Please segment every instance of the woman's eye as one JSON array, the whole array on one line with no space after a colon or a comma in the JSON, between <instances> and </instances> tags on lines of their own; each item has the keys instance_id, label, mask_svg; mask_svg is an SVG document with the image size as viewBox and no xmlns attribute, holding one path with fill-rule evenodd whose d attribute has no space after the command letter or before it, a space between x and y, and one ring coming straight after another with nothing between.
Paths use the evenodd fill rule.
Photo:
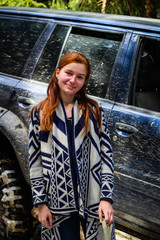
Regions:
<instances>
[{"instance_id":1,"label":"woman's eye","mask_svg":"<svg viewBox=\"0 0 160 240\"><path fill-rule=\"evenodd\" d=\"M66 72L67 75L71 75L71 72Z\"/></svg>"},{"instance_id":2,"label":"woman's eye","mask_svg":"<svg viewBox=\"0 0 160 240\"><path fill-rule=\"evenodd\" d=\"M83 79L83 77L82 76L78 76L78 79Z\"/></svg>"}]
</instances>

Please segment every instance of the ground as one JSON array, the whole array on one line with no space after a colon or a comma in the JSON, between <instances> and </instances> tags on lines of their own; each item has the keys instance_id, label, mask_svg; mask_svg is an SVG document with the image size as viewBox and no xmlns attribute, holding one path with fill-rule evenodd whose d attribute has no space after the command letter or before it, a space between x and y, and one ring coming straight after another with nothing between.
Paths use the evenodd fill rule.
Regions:
<instances>
[{"instance_id":1,"label":"ground","mask_svg":"<svg viewBox=\"0 0 160 240\"><path fill-rule=\"evenodd\" d=\"M116 229L115 231L116 233L116 240L142 240L126 233Z\"/></svg>"},{"instance_id":2,"label":"ground","mask_svg":"<svg viewBox=\"0 0 160 240\"><path fill-rule=\"evenodd\" d=\"M116 240L142 240L131 235L116 229L115 231L116 235ZM83 232L81 230L81 240L84 240Z\"/></svg>"}]
</instances>

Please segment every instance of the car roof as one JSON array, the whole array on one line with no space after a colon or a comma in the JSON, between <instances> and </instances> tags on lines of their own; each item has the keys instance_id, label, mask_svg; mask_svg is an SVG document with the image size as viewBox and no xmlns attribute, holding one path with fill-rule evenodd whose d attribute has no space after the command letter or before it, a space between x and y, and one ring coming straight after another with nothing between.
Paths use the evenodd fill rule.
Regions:
<instances>
[{"instance_id":1,"label":"car roof","mask_svg":"<svg viewBox=\"0 0 160 240\"><path fill-rule=\"evenodd\" d=\"M56 20L70 21L85 22L98 24L105 25L119 26L120 27L132 29L141 29L151 31L159 31L160 33L160 19L156 19L140 17L122 15L106 14L89 12L79 11L63 10L51 9L41 8L19 7L0 7L0 12L1 14L6 13L13 15L29 16L43 18L55 19Z\"/></svg>"}]
</instances>

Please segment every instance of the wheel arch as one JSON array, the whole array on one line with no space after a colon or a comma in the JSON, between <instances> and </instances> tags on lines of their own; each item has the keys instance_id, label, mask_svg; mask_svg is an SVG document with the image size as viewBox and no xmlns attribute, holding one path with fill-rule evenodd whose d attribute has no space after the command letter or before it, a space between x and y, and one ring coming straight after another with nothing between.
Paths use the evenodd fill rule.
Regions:
<instances>
[{"instance_id":1,"label":"wheel arch","mask_svg":"<svg viewBox=\"0 0 160 240\"><path fill-rule=\"evenodd\" d=\"M29 185L30 183L29 176L28 155L28 132L27 128L23 123L13 112L9 111L3 111L4 113L0 118L0 136L1 142L0 147L0 151L5 154L9 155L16 161L20 168L25 180Z\"/></svg>"}]
</instances>

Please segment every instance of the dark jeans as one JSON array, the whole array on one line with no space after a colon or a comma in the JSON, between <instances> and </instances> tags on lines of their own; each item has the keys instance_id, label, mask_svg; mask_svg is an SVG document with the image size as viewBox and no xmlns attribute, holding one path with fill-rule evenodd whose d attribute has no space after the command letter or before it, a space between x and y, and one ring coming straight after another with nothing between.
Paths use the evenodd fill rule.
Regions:
<instances>
[{"instance_id":1,"label":"dark jeans","mask_svg":"<svg viewBox=\"0 0 160 240\"><path fill-rule=\"evenodd\" d=\"M82 226L84 234L85 236L86 230L86 219L79 217L78 213L72 213L70 218L64 221L60 224L60 229L59 227L60 232L61 240L80 240L80 221Z\"/></svg>"}]
</instances>

